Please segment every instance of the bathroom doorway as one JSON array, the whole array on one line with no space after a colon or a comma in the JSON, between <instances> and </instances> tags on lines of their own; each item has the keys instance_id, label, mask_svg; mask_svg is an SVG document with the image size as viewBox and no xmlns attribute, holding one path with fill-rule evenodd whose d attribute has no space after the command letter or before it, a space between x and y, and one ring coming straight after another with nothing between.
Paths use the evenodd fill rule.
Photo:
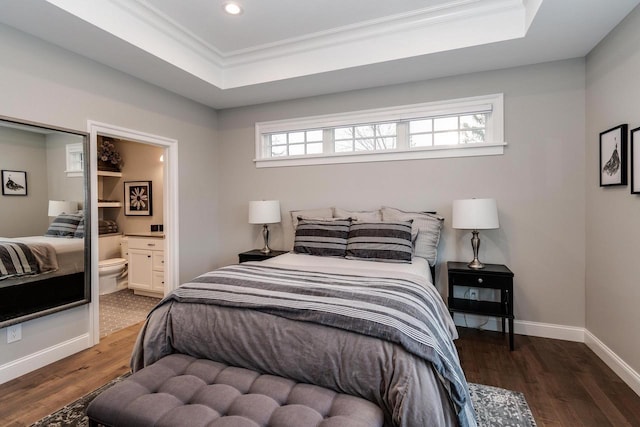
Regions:
<instances>
[{"instance_id":1,"label":"bathroom doorway","mask_svg":"<svg viewBox=\"0 0 640 427\"><path fill-rule=\"evenodd\" d=\"M94 249L92 263L92 291L90 340L94 345L107 334L143 320L148 312L165 294L177 287L177 141L99 123L89 122L91 153L91 177L92 197L96 202L92 214L95 218L91 244Z\"/></svg>"}]
</instances>

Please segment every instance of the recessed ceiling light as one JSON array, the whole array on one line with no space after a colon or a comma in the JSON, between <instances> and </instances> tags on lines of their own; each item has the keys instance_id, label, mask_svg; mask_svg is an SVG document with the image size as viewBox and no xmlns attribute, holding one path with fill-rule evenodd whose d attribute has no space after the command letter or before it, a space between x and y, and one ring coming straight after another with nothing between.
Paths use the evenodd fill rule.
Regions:
<instances>
[{"instance_id":1,"label":"recessed ceiling light","mask_svg":"<svg viewBox=\"0 0 640 427\"><path fill-rule=\"evenodd\" d=\"M232 2L229 2L225 3L224 8L225 12L232 15L237 15L241 14L243 10L242 10L241 6L236 3Z\"/></svg>"}]
</instances>

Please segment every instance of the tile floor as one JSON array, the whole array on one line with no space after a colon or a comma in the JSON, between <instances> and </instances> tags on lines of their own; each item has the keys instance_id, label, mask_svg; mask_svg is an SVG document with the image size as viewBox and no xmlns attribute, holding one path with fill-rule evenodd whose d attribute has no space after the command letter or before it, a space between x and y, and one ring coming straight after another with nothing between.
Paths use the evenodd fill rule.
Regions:
<instances>
[{"instance_id":1,"label":"tile floor","mask_svg":"<svg viewBox=\"0 0 640 427\"><path fill-rule=\"evenodd\" d=\"M161 299L158 298L136 295L129 289L125 289L113 293L100 296L100 334L101 338L116 331L139 322L145 319L148 313Z\"/></svg>"}]
</instances>

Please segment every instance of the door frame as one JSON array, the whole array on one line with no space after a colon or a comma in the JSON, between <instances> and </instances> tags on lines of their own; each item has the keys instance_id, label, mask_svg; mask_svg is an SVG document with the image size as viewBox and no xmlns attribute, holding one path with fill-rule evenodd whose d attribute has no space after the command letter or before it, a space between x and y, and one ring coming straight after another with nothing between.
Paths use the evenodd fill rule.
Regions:
<instances>
[{"instance_id":1,"label":"door frame","mask_svg":"<svg viewBox=\"0 0 640 427\"><path fill-rule=\"evenodd\" d=\"M178 140L100 122L88 120L87 125L89 136L90 156L89 160L90 170L90 186L92 195L98 194L97 163L97 139L98 135L111 137L164 148L163 194L163 222L166 233L165 238L165 294L177 288L179 283L179 223L178 182L179 178L178 169ZM96 203L91 203L91 218L95 218L91 225L91 302L89 306L90 325L89 330L89 340L92 346L98 344L100 339L99 305L98 242L98 208Z\"/></svg>"}]
</instances>

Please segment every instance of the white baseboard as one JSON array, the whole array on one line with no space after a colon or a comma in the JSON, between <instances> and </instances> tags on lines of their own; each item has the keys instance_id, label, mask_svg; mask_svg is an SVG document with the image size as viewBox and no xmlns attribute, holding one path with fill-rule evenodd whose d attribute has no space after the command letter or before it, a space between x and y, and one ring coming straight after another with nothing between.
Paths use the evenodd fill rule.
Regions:
<instances>
[{"instance_id":1,"label":"white baseboard","mask_svg":"<svg viewBox=\"0 0 640 427\"><path fill-rule=\"evenodd\" d=\"M584 328L518 320L514 320L514 332L517 334L540 337L564 340L578 342L584 342ZM463 315L459 313L455 313L454 321L457 326L463 326L493 331L502 331L501 320L497 318L469 314Z\"/></svg>"},{"instance_id":2,"label":"white baseboard","mask_svg":"<svg viewBox=\"0 0 640 427\"><path fill-rule=\"evenodd\" d=\"M0 366L0 384L7 382L20 376L33 371L90 347L89 333L87 333L23 357Z\"/></svg>"},{"instance_id":3,"label":"white baseboard","mask_svg":"<svg viewBox=\"0 0 640 427\"><path fill-rule=\"evenodd\" d=\"M636 394L640 395L640 374L637 372L622 359L595 336L587 330L585 330L585 344L612 369Z\"/></svg>"}]
</instances>

